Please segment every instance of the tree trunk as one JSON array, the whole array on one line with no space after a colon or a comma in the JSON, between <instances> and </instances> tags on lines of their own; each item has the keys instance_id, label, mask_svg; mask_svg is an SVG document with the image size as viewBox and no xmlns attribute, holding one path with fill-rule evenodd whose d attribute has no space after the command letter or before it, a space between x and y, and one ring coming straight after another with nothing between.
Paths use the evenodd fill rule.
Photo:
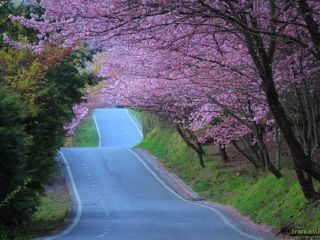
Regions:
<instances>
[{"instance_id":1,"label":"tree trunk","mask_svg":"<svg viewBox=\"0 0 320 240\"><path fill-rule=\"evenodd\" d=\"M286 142L291 156L294 162L301 168L308 173L314 178L320 181L320 165L318 162L312 161L308 159L301 145L298 141L293 131L289 120L280 102L273 78L272 61L262 46L264 46L261 36L251 34L245 31L244 34L246 39L249 52L256 67L259 72L262 83L262 87L266 96L267 102L270 110L278 126L281 131L283 138ZM247 21L244 18L243 21Z\"/></svg>"},{"instance_id":2,"label":"tree trunk","mask_svg":"<svg viewBox=\"0 0 320 240\"><path fill-rule=\"evenodd\" d=\"M314 50L315 50L314 54L317 59L320 60L320 33L317 22L315 20L313 16L313 12L306 0L299 0L298 3L303 17L306 24L306 28L307 28L311 37L311 39L314 45Z\"/></svg>"},{"instance_id":3,"label":"tree trunk","mask_svg":"<svg viewBox=\"0 0 320 240\"><path fill-rule=\"evenodd\" d=\"M275 151L276 163L276 167L279 172L281 169L281 136L279 131L278 126L276 126L275 133L275 146L276 150L275 148L276 153Z\"/></svg>"},{"instance_id":4,"label":"tree trunk","mask_svg":"<svg viewBox=\"0 0 320 240\"><path fill-rule=\"evenodd\" d=\"M270 159L270 158L267 147L265 144L263 137L263 130L261 126L255 123L253 123L253 127L255 138L256 136L257 143L261 152L262 157L265 162L267 168L275 177L279 178L282 176L281 174L273 164Z\"/></svg>"},{"instance_id":5,"label":"tree trunk","mask_svg":"<svg viewBox=\"0 0 320 240\"><path fill-rule=\"evenodd\" d=\"M256 169L260 169L260 166L256 160L251 156L239 147L237 143L234 141L232 141L232 145L244 156L253 164Z\"/></svg>"},{"instance_id":6,"label":"tree trunk","mask_svg":"<svg viewBox=\"0 0 320 240\"><path fill-rule=\"evenodd\" d=\"M275 177L280 178L282 177L282 175L280 171L276 168L270 160L269 153L268 155L268 150L265 144L263 143L261 143L261 152L262 150L264 157L265 162L266 160L266 166L267 168Z\"/></svg>"},{"instance_id":7,"label":"tree trunk","mask_svg":"<svg viewBox=\"0 0 320 240\"><path fill-rule=\"evenodd\" d=\"M303 149L297 139L293 131L290 126L290 122L288 120L283 108L280 103L275 88L273 80L269 79L264 81L265 89L266 94L268 103L271 111L276 121L287 144L290 153L293 160L299 167L303 169L313 177L320 181L320 164L316 162L310 160L306 155Z\"/></svg>"},{"instance_id":8,"label":"tree trunk","mask_svg":"<svg viewBox=\"0 0 320 240\"><path fill-rule=\"evenodd\" d=\"M267 169L272 173L275 177L280 178L282 177L282 174L278 170L273 164L270 160L269 153L268 155L268 150L264 142L261 142L259 143L261 151L263 155L264 160L266 164Z\"/></svg>"},{"instance_id":9,"label":"tree trunk","mask_svg":"<svg viewBox=\"0 0 320 240\"><path fill-rule=\"evenodd\" d=\"M198 150L196 151L198 155L199 161L201 167L205 167L204 160L203 161L203 156L204 152L201 144L200 143L196 144L198 145Z\"/></svg>"},{"instance_id":10,"label":"tree trunk","mask_svg":"<svg viewBox=\"0 0 320 240\"><path fill-rule=\"evenodd\" d=\"M182 129L180 127L176 126L176 128L179 134L187 145L189 147L194 150L197 154L199 159L199 162L201 167L205 167L204 161L203 160L203 156L204 152L201 144L199 143L196 144L198 145L193 144L187 137L184 133Z\"/></svg>"},{"instance_id":11,"label":"tree trunk","mask_svg":"<svg viewBox=\"0 0 320 240\"><path fill-rule=\"evenodd\" d=\"M229 158L226 151L226 146L224 145L219 145L220 152L222 159L224 163L229 162Z\"/></svg>"},{"instance_id":12,"label":"tree trunk","mask_svg":"<svg viewBox=\"0 0 320 240\"><path fill-rule=\"evenodd\" d=\"M314 189L314 187L312 179L308 173L308 176L306 177L304 172L299 166L295 164L295 169L298 179L300 185L303 193L306 199L311 200L317 199L319 196Z\"/></svg>"}]
</instances>

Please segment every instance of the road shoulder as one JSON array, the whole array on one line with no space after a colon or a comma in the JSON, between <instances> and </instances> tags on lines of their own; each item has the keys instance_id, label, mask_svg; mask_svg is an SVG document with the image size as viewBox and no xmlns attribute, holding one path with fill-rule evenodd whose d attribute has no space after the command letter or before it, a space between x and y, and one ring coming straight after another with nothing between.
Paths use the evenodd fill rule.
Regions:
<instances>
[{"instance_id":1,"label":"road shoulder","mask_svg":"<svg viewBox=\"0 0 320 240\"><path fill-rule=\"evenodd\" d=\"M237 210L230 206L216 203L202 199L196 192L175 174L168 171L165 167L155 156L151 154L146 150L139 148L134 150L148 166L152 171L156 173L159 178L175 192L183 198L190 202L194 202L201 205L212 208L216 210L222 214L233 224L239 229L250 234L259 233L264 236L271 238L275 237L278 239L289 239L282 237L276 236L278 232L275 228L262 224L258 224L253 221L248 217L242 215Z\"/></svg>"}]
</instances>

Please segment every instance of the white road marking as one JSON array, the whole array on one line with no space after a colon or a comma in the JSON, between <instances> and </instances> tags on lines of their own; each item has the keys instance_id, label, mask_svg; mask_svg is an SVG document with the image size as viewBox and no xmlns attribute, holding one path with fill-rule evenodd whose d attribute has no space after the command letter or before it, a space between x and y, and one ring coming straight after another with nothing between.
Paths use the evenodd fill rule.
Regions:
<instances>
[{"instance_id":1,"label":"white road marking","mask_svg":"<svg viewBox=\"0 0 320 240\"><path fill-rule=\"evenodd\" d=\"M171 188L161 179L158 176L141 158L137 153L132 150L128 148L127 150L136 157L139 161L155 178L162 186L178 198L187 203L209 209L218 215L223 221L227 225L238 233L242 235L251 239L258 240L262 239L248 234L244 232L231 223L220 211L212 207L189 201L178 194ZM72 224L65 230L60 234L52 237L44 238L47 240L52 240L57 238L62 237L68 234L76 227L80 220L82 212L82 204L74 180L71 170L67 161L63 153L61 151L60 153L65 164L69 175L73 191L76 199L77 205L77 209L76 216L73 220ZM133 123L137 129L142 138L143 134L140 128L137 124L135 120L131 117L129 111L126 109L127 114L129 118ZM95 113L93 116L99 139L99 143L98 147L101 148L101 136L99 128L96 120ZM99 238L106 236L102 234L95 239L101 239ZM110 232L106 231L103 233L107 234Z\"/></svg>"},{"instance_id":2,"label":"white road marking","mask_svg":"<svg viewBox=\"0 0 320 240\"><path fill-rule=\"evenodd\" d=\"M177 197L183 201L193 205L196 205L210 210L217 214L223 221L223 222L235 231L240 234L251 239L257 240L261 240L261 238L245 233L233 224L218 210L212 207L189 201L178 194L171 188L161 179L158 176L141 158L138 154L131 149L126 149L135 156L139 161L155 178L162 186Z\"/></svg>"},{"instance_id":3,"label":"white road marking","mask_svg":"<svg viewBox=\"0 0 320 240\"><path fill-rule=\"evenodd\" d=\"M62 237L68 234L76 227L80 220L82 213L82 203L77 189L75 183L70 167L68 162L64 154L61 151L59 152L66 167L70 180L73 191L76 201L77 205L76 216L73 220L71 225L60 234L55 236L44 238L47 240L52 240L57 238Z\"/></svg>"},{"instance_id":4,"label":"white road marking","mask_svg":"<svg viewBox=\"0 0 320 240\"><path fill-rule=\"evenodd\" d=\"M128 148L127 150L133 154L139 161L155 178L163 187L173 194L178 198L190 204L199 206L210 210L217 214L223 221L223 222L235 231L240 234L251 239L257 240L261 240L261 238L245 233L229 221L221 212L213 207L208 206L190 201L184 198L178 194L171 188L161 179L158 176L141 158L137 153L132 150L133 149ZM143 137L141 130L134 120L132 118L127 108L126 110L128 115L130 119L134 124L138 130L141 136Z\"/></svg>"},{"instance_id":5,"label":"white road marking","mask_svg":"<svg viewBox=\"0 0 320 240\"><path fill-rule=\"evenodd\" d=\"M132 117L127 108L126 111L126 112L129 118L135 126L137 129L141 137L143 138L143 134L140 128L137 124L136 122Z\"/></svg>"},{"instance_id":6,"label":"white road marking","mask_svg":"<svg viewBox=\"0 0 320 240\"><path fill-rule=\"evenodd\" d=\"M133 119L128 110L127 108L126 110L127 116L128 116L130 120L134 125L138 131L141 137L143 138L143 133L140 128L137 124L135 120ZM101 134L96 118L95 114L93 114L93 118L95 123L96 130L97 130L99 140L98 143L99 141L98 147L101 148Z\"/></svg>"},{"instance_id":7,"label":"white road marking","mask_svg":"<svg viewBox=\"0 0 320 240\"><path fill-rule=\"evenodd\" d=\"M98 143L98 147L101 148L101 136L100 132L96 119L95 115L93 112L93 116L96 128L98 135L99 140Z\"/></svg>"}]
</instances>

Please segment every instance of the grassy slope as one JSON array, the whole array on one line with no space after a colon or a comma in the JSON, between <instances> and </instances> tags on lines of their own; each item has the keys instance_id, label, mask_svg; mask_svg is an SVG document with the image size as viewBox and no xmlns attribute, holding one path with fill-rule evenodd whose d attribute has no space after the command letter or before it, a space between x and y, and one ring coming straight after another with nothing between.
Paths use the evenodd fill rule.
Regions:
<instances>
[{"instance_id":1,"label":"grassy slope","mask_svg":"<svg viewBox=\"0 0 320 240\"><path fill-rule=\"evenodd\" d=\"M98 139L98 135L91 115L89 115L89 116L82 120L78 127L77 126L76 132L74 137L67 137L65 140L65 147L96 147L97 145Z\"/></svg>"},{"instance_id":2,"label":"grassy slope","mask_svg":"<svg viewBox=\"0 0 320 240\"><path fill-rule=\"evenodd\" d=\"M258 178L254 178L248 173L231 171L223 169L218 161L205 157L207 167L204 170L199 167L198 160L195 153L187 147L180 137L174 130L167 126L162 124L155 128L148 134L143 142L140 146L158 157L165 165L169 169L174 172L192 187L200 195L215 202L232 205L242 213L249 216L257 222L265 223L278 228L291 223L309 229L320 229L320 208L306 207L306 203L298 185L294 178L293 172L288 170L284 172L285 178L278 180L270 174L266 174Z\"/></svg>"},{"instance_id":3,"label":"grassy slope","mask_svg":"<svg viewBox=\"0 0 320 240\"><path fill-rule=\"evenodd\" d=\"M298 226L308 229L320 229L320 208L307 207L306 203L294 176L293 172L288 170L284 171L285 177L279 180L275 179L271 174L266 174L257 178L253 178L249 172L236 172L228 170L222 168L221 163L206 156L205 159L207 167L203 169L199 166L197 157L195 153L187 147L178 134L169 126L165 124L160 124L150 132L140 146L157 156L165 165L169 169L177 174L197 192L204 197L215 202L232 205L242 213L249 216L257 222L265 223L279 228L285 225L293 223ZM97 137L92 118L88 118L80 124L76 134L76 146L95 146ZM135 115L140 119L140 115L133 111L129 111L138 115Z\"/></svg>"},{"instance_id":4,"label":"grassy slope","mask_svg":"<svg viewBox=\"0 0 320 240\"><path fill-rule=\"evenodd\" d=\"M34 237L47 234L55 231L61 227L65 219L69 216L70 208L70 199L68 195L62 193L55 196L49 195L42 197L40 205L35 213L31 222L27 225L25 227L22 231L22 235L16 239L21 240L31 239Z\"/></svg>"},{"instance_id":5,"label":"grassy slope","mask_svg":"<svg viewBox=\"0 0 320 240\"><path fill-rule=\"evenodd\" d=\"M97 132L94 125L91 115L90 116L86 118L82 121L77 129L75 136L75 146L80 147L96 147L97 145L98 137Z\"/></svg>"},{"instance_id":6,"label":"grassy slope","mask_svg":"<svg viewBox=\"0 0 320 240\"><path fill-rule=\"evenodd\" d=\"M63 224L65 220L69 215L71 207L71 199L67 187L63 178L61 174L57 172L56 176L53 182L52 186L48 187L45 195L40 198L40 204L33 216L31 222L27 224L22 228L18 232L18 236L14 239L21 240L29 240L34 238L40 235L45 235L53 232L60 228ZM7 238L0 233L0 240L7 240Z\"/></svg>"}]
</instances>

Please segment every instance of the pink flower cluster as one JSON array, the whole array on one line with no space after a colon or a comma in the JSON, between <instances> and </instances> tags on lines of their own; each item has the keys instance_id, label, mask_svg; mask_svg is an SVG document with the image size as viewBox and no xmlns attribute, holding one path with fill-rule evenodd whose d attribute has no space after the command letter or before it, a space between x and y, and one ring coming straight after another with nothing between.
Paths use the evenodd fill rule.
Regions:
<instances>
[{"instance_id":1,"label":"pink flower cluster","mask_svg":"<svg viewBox=\"0 0 320 240\"><path fill-rule=\"evenodd\" d=\"M116 104L161 113L174 123L196 133L202 141L213 139L218 144L225 144L238 139L251 133L256 124L269 126L273 119L270 110L270 104L267 100L265 85L261 76L265 68L272 68L272 79L280 96L292 90L292 86L314 76L319 71L318 56L320 51L301 12L297 1L283 1L247 0L231 1L209 0L199 1L151 0L145 1L93 0L89 2L85 0L41 0L39 4L46 10L41 18L35 16L31 19L11 18L39 31L39 39L44 41L50 35L49 41L59 43L63 46L72 46L80 41L102 48L105 54L96 59L96 63L101 66L100 75L108 76L108 84L95 98L75 107L75 112L79 112L71 126L71 130L88 111L101 103L105 104L107 100ZM320 6L316 0L305 1L315 13L320 10ZM314 23L320 25L320 15L314 13ZM249 41L260 42L260 46L249 45ZM273 127L264 127L270 132Z\"/></svg>"}]
</instances>

